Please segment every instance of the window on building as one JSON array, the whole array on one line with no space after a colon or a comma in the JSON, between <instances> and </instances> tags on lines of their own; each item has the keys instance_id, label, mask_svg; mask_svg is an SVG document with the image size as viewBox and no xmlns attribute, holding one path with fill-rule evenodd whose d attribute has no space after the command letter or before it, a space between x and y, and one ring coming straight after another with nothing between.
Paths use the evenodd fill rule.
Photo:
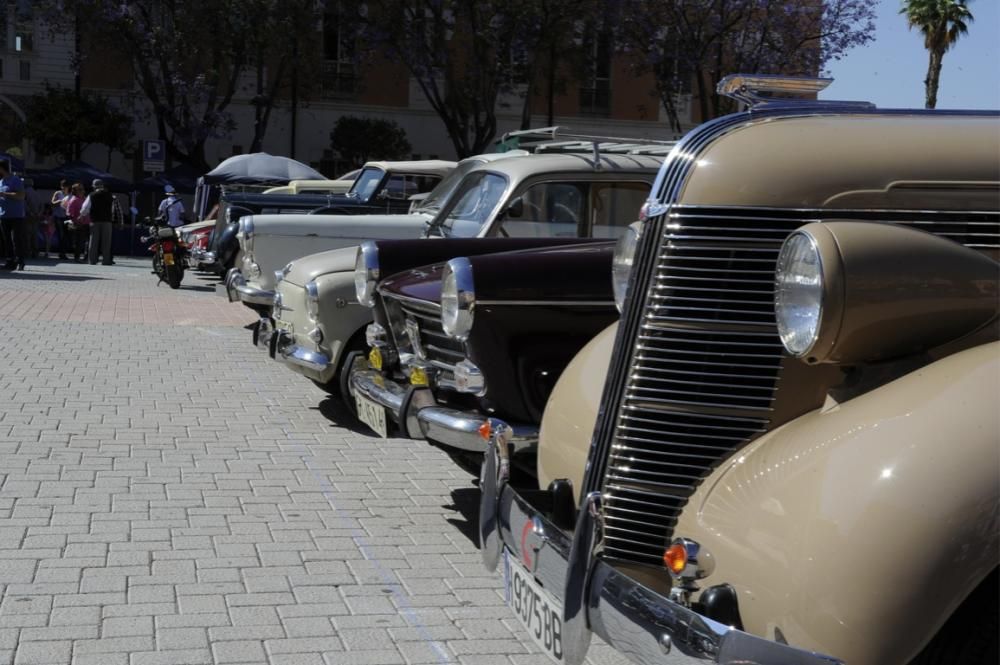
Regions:
<instances>
[{"instance_id":1,"label":"window on building","mask_svg":"<svg viewBox=\"0 0 1000 665\"><path fill-rule=\"evenodd\" d=\"M611 64L612 55L611 38L610 32L602 28L586 30L584 36L584 52L586 56L584 70L580 90L580 110L583 114L606 115L610 112Z\"/></svg>"},{"instance_id":2,"label":"window on building","mask_svg":"<svg viewBox=\"0 0 1000 665\"><path fill-rule=\"evenodd\" d=\"M30 52L33 48L33 38L34 18L32 8L32 4L30 0L18 0L15 9L15 19L14 50L17 52Z\"/></svg>"},{"instance_id":3,"label":"window on building","mask_svg":"<svg viewBox=\"0 0 1000 665\"><path fill-rule=\"evenodd\" d=\"M30 62L26 61L21 60L20 63L20 81L31 81Z\"/></svg>"},{"instance_id":4,"label":"window on building","mask_svg":"<svg viewBox=\"0 0 1000 665\"><path fill-rule=\"evenodd\" d=\"M343 19L342 9L339 2L327 4L323 19L323 48L324 60L322 66L322 96L328 98L334 98L352 95L356 90L357 85L355 36Z\"/></svg>"}]
</instances>

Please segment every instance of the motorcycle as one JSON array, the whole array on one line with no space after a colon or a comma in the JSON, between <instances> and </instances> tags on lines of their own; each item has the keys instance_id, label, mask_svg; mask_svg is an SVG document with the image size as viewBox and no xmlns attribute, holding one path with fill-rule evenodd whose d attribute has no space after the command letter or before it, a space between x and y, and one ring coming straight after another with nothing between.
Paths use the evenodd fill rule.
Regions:
<instances>
[{"instance_id":1,"label":"motorcycle","mask_svg":"<svg viewBox=\"0 0 1000 665\"><path fill-rule=\"evenodd\" d=\"M149 224L148 235L141 238L142 243L152 242L149 248L152 254L153 271L159 278L159 282L166 282L173 289L179 289L184 273L184 259L187 251L184 243L180 241L174 228L167 225L165 217L160 216L151 221L148 216L145 221Z\"/></svg>"}]
</instances>

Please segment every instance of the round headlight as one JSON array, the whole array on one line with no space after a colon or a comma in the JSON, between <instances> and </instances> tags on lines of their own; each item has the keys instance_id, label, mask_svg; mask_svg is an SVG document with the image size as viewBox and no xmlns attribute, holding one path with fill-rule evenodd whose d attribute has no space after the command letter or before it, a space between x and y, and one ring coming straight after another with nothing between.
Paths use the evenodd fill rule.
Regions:
<instances>
[{"instance_id":1,"label":"round headlight","mask_svg":"<svg viewBox=\"0 0 1000 665\"><path fill-rule=\"evenodd\" d=\"M465 256L449 260L446 265L442 281L441 304L441 318L443 331L451 337L461 340L465 340L471 330L473 322L475 305L475 294L471 263Z\"/></svg>"},{"instance_id":2,"label":"round headlight","mask_svg":"<svg viewBox=\"0 0 1000 665\"><path fill-rule=\"evenodd\" d=\"M318 321L319 309L319 302L318 287L315 281L310 281L306 286L306 307L307 315L311 321L316 322Z\"/></svg>"},{"instance_id":3,"label":"round headlight","mask_svg":"<svg viewBox=\"0 0 1000 665\"><path fill-rule=\"evenodd\" d=\"M786 239L780 251L777 261L775 291L775 308L778 332L785 349L794 356L799 357L807 355L817 341L823 308L823 268L819 250L813 237L807 233L795 232Z\"/></svg>"},{"instance_id":4,"label":"round headlight","mask_svg":"<svg viewBox=\"0 0 1000 665\"><path fill-rule=\"evenodd\" d=\"M356 256L355 279L356 296L359 303L367 307L374 307L375 288L380 278L380 274L378 262L378 247L373 241L366 241L360 245Z\"/></svg>"},{"instance_id":5,"label":"round headlight","mask_svg":"<svg viewBox=\"0 0 1000 665\"><path fill-rule=\"evenodd\" d=\"M625 232L618 240L613 257L612 276L612 283L615 302L619 312L623 310L629 279L632 269L635 255L642 230L642 222L634 222L627 228Z\"/></svg>"}]
</instances>

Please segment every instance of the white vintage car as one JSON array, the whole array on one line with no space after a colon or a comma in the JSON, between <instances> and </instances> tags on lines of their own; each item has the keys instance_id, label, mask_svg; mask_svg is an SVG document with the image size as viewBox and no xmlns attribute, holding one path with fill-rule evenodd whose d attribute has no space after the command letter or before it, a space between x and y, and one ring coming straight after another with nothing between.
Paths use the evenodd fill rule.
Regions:
<instances>
[{"instance_id":1,"label":"white vintage car","mask_svg":"<svg viewBox=\"0 0 1000 665\"><path fill-rule=\"evenodd\" d=\"M370 238L414 237L423 226L428 216L419 212L406 216L411 206L410 198L433 190L456 165L455 161L426 160L407 162L369 162L364 166L347 195L333 199L327 207L304 214L257 215L242 217L237 238L240 244L242 260L228 272L225 281L230 301L240 301L257 310L268 310L274 296L275 272L280 270L293 259L327 249L356 245L362 240ZM421 207L434 204L425 199ZM418 232L412 235L406 230L416 228Z\"/></svg>"},{"instance_id":2,"label":"white vintage car","mask_svg":"<svg viewBox=\"0 0 1000 665\"><path fill-rule=\"evenodd\" d=\"M483 161L470 167L448 202L425 228L425 237L481 238L491 236L543 238L558 237L576 238L580 234L579 224L563 217L556 192L584 192L583 184L598 181L635 180L641 182L646 192L662 161L662 156L635 154L603 155L598 166L586 153L532 154L521 152L512 158L509 154L480 156ZM255 328L254 341L274 358L332 392L345 396L351 393L347 384L353 352L359 354L380 340L367 339L373 311L357 302L355 276L359 250L349 247L293 260L276 287L272 317L263 317ZM595 230L593 235L614 237L614 229ZM375 257L374 278L378 279L377 257Z\"/></svg>"}]
</instances>

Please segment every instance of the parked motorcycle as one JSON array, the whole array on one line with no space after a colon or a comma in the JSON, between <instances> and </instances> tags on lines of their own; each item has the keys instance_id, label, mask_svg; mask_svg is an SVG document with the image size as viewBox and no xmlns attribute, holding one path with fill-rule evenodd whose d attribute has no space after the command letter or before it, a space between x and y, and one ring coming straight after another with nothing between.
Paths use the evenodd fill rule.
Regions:
<instances>
[{"instance_id":1,"label":"parked motorcycle","mask_svg":"<svg viewBox=\"0 0 1000 665\"><path fill-rule=\"evenodd\" d=\"M147 217L149 235L142 237L141 242L152 242L149 248L153 256L153 271L159 278L160 282L166 282L173 289L179 289L184 273L184 258L187 251L185 245L178 237L174 228L167 225L165 218L161 216L151 220Z\"/></svg>"}]
</instances>

